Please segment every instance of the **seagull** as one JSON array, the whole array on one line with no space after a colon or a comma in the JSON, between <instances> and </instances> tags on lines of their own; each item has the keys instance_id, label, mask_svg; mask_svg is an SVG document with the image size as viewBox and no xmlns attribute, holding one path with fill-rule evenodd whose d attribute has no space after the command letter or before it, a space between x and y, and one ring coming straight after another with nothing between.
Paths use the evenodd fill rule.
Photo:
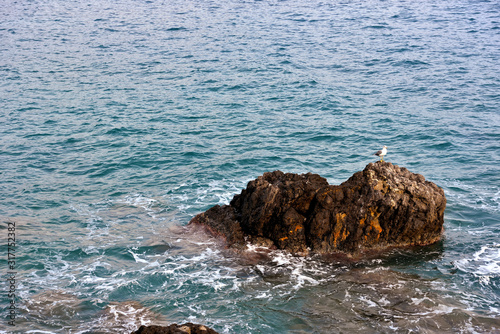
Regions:
<instances>
[{"instance_id":1,"label":"seagull","mask_svg":"<svg viewBox=\"0 0 500 334\"><path fill-rule=\"evenodd\" d=\"M383 159L384 157L387 153L387 147L384 145L382 150L377 151L374 155L380 156L381 160L379 161L384 161Z\"/></svg>"}]
</instances>

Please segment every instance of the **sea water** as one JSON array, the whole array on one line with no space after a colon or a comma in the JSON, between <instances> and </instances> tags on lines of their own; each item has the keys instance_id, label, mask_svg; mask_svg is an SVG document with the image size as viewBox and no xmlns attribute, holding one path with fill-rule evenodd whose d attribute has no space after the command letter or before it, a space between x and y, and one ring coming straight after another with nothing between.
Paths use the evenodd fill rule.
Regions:
<instances>
[{"instance_id":1,"label":"sea water","mask_svg":"<svg viewBox=\"0 0 500 334\"><path fill-rule=\"evenodd\" d=\"M129 333L142 324L201 323L225 333L500 333L500 4L496 1L461 0L441 1L168 0L4 1L0 9L0 172L1 265L0 330L4 333ZM447 199L444 239L439 243L428 247L390 252L358 263L343 263L314 256L303 258L279 251L249 249L239 256L225 249L221 242L186 225L193 216L217 204L226 204L252 180L267 171L318 173L337 185L378 158L372 153L388 145L386 160L421 174L444 189ZM15 328L10 322L10 302L15 304ZM15 237L15 247L8 247L9 237ZM14 255L15 266L8 265Z\"/></svg>"}]
</instances>

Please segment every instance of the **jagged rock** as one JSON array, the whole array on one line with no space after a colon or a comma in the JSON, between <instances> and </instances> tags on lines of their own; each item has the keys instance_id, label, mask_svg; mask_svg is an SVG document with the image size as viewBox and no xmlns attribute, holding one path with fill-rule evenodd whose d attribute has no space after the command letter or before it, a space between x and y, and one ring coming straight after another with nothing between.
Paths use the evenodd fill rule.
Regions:
<instances>
[{"instance_id":1,"label":"jagged rock","mask_svg":"<svg viewBox=\"0 0 500 334\"><path fill-rule=\"evenodd\" d=\"M130 334L219 334L214 330L205 326L191 323L186 323L182 325L172 324L168 326L154 326L156 325L148 326L142 326L136 331Z\"/></svg>"},{"instance_id":2,"label":"jagged rock","mask_svg":"<svg viewBox=\"0 0 500 334\"><path fill-rule=\"evenodd\" d=\"M364 170L356 173L339 186L331 185L319 175L310 173L299 175L278 171L268 172L248 183L247 188L233 198L229 205L214 207L194 217L189 224L202 224L213 234L224 238L229 246L235 248L244 248L247 242L288 250L295 253L305 253L312 252L325 254L334 253L354 254L371 250L378 250L390 247L398 247L430 244L439 240L442 235L446 202L444 191L433 183L425 180L423 176L387 162L369 163Z\"/></svg>"}]
</instances>

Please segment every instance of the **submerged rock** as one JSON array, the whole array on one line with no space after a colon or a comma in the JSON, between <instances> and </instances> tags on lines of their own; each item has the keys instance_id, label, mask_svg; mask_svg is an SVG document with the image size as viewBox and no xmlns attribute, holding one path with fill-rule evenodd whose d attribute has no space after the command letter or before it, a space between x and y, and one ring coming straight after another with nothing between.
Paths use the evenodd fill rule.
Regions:
<instances>
[{"instance_id":1,"label":"submerged rock","mask_svg":"<svg viewBox=\"0 0 500 334\"><path fill-rule=\"evenodd\" d=\"M229 205L216 206L194 217L189 224L203 224L213 235L224 237L229 247L242 248L249 242L256 244L303 254L311 252L326 254L333 253L344 253L351 255L372 250L378 250L390 247L399 247L431 244L439 240L442 235L446 202L444 191L433 183L425 180L423 176L387 162L369 163L364 170L356 173L345 182L337 186L328 184L327 180L316 174L299 174L284 173L280 171L268 172L248 183L247 188L233 198Z\"/></svg>"},{"instance_id":2,"label":"submerged rock","mask_svg":"<svg viewBox=\"0 0 500 334\"><path fill-rule=\"evenodd\" d=\"M187 323L182 325L172 324L168 326L154 326L156 325L148 326L142 326L136 331L130 334L219 334L214 330L205 326L191 323Z\"/></svg>"}]
</instances>

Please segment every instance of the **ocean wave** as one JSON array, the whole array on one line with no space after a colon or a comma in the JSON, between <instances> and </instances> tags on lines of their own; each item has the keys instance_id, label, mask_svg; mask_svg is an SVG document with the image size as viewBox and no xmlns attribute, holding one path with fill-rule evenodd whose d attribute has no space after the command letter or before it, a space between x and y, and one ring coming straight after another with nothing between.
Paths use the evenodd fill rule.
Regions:
<instances>
[{"instance_id":1,"label":"ocean wave","mask_svg":"<svg viewBox=\"0 0 500 334\"><path fill-rule=\"evenodd\" d=\"M198 213L214 205L224 205L229 203L235 195L240 193L250 179L241 181L237 180L194 180L188 183L183 183L179 186L169 189L167 195L163 196L170 202L171 206L182 212L194 214ZM196 193L194 199L193 197L192 192Z\"/></svg>"},{"instance_id":2,"label":"ocean wave","mask_svg":"<svg viewBox=\"0 0 500 334\"><path fill-rule=\"evenodd\" d=\"M483 285L490 285L492 279L500 280L500 244L490 244L488 245L484 245L470 257L461 259L454 261L456 268L460 270L471 274L478 279L479 283Z\"/></svg>"},{"instance_id":3,"label":"ocean wave","mask_svg":"<svg viewBox=\"0 0 500 334\"><path fill-rule=\"evenodd\" d=\"M110 333L129 333L136 330L141 325L168 325L163 316L153 311L149 308L136 301L106 302L101 310L88 304L88 299L83 296L57 289L47 291L31 296L24 305L23 312L29 315L19 320L19 325L24 326L27 322L30 329L24 332L29 333L59 333L63 330L75 333L101 333L105 334ZM85 321L79 318L80 313L95 313L91 320ZM50 324L58 324L59 329L55 331L48 331L43 324L48 322Z\"/></svg>"},{"instance_id":4,"label":"ocean wave","mask_svg":"<svg viewBox=\"0 0 500 334\"><path fill-rule=\"evenodd\" d=\"M106 254L83 259L65 257L62 252L46 259L47 273L29 277L22 283L32 291L43 291L48 286L54 287L67 286L67 290L62 289L48 295L23 295L26 306L25 321L33 321L33 316L38 317L41 324L47 324L54 319L59 325L77 329L78 334L88 331L110 332L110 328L131 331L141 324L159 324L165 316L174 316L174 321L197 321L223 328L222 333L246 332L253 328L274 328L274 324L263 322L257 314L241 310L247 308L279 311L280 305L289 305L280 312L284 318L275 320L287 329L283 319L290 318L305 324L311 321L311 328L327 330L326 324L336 323L336 318L347 324L359 317L373 317L380 320L371 324L382 331L388 324L396 330L406 328L436 330L449 320L464 329L470 317L475 317L477 297L457 299L443 282L424 280L417 276L396 272L387 267L381 259L366 260L362 263L350 264L327 261L318 257L298 257L287 252L250 246L239 255L220 246L217 240L191 227L180 227L163 232L160 237L165 246L157 249L147 245L129 247L114 246L106 250ZM493 259L498 267L498 244L477 251L470 259L481 269L486 259ZM59 318L49 317L44 311L47 305L59 305ZM82 308L83 313L94 313L90 321L82 321L83 317L72 317L70 313ZM119 301L123 296L135 296L138 301ZM228 323L220 319L222 314L234 320ZM147 301L147 305L159 305L153 310L139 300ZM493 312L496 305L491 304ZM75 324L73 318L79 319Z\"/></svg>"},{"instance_id":5,"label":"ocean wave","mask_svg":"<svg viewBox=\"0 0 500 334\"><path fill-rule=\"evenodd\" d=\"M432 322L450 322L465 328L468 319L489 308L481 323L485 326L499 308L495 301L488 301L476 295L466 296L441 281L435 284L422 278L392 271L383 259L366 260L358 264L348 264L330 261L315 256L301 257L286 252L248 245L246 250L238 254L224 248L219 240L178 220L175 196L183 193L183 186L162 197L155 197L133 192L118 199L104 200L89 204L72 204L72 210L82 218L82 223L67 230L63 228L58 236L66 243L74 242L69 252L67 248L52 249L48 247L38 248L37 258L43 263L43 268L32 272L23 282L22 301L26 302L48 287L53 288L67 287L63 294L77 293L78 298L91 305L93 314L103 312L87 324L80 323L66 326L77 326L81 331L105 328L106 324L112 324L128 330L135 324L146 323L149 316L133 316L134 312L141 314L140 307L127 308L107 307L111 303L121 303L124 295L150 305L160 303L154 311L171 317L176 321L196 321L224 328L222 333L247 332L251 328L275 327L269 323L259 324L255 314L241 311L257 308L270 312L267 305L300 305L297 311L279 310L284 318L296 319L300 322L313 322L310 328L325 329L324 323L333 323L335 317L347 323L358 317L378 318L386 325L378 328L382 331L387 328L437 328ZM499 281L499 244L492 243L476 250L455 266L473 276L479 284L489 287ZM207 196L199 200L207 203L216 198L226 201L243 182L235 182L229 186L213 181L195 195ZM221 313L234 318L230 325L220 318ZM118 319L119 314L130 314L133 320ZM40 320L42 331L50 323L47 319ZM311 314L323 322L317 323L310 319ZM444 290L450 297L443 298L438 295ZM25 321L32 321L31 315L23 315ZM58 324L65 327L65 319L60 319ZM322 305L330 305L329 313ZM78 228L85 233L74 232Z\"/></svg>"},{"instance_id":6,"label":"ocean wave","mask_svg":"<svg viewBox=\"0 0 500 334\"><path fill-rule=\"evenodd\" d=\"M140 325L165 325L167 324L163 316L153 311L149 308L136 301L125 301L123 302L111 302L101 311L97 315L95 320L86 325L81 330L76 333L81 333L81 334L90 332L109 333L129 333L136 330Z\"/></svg>"},{"instance_id":7,"label":"ocean wave","mask_svg":"<svg viewBox=\"0 0 500 334\"><path fill-rule=\"evenodd\" d=\"M464 205L475 210L483 210L490 213L496 213L500 212L500 192L496 186L481 186L475 185L459 180L448 180L445 185L446 189L446 195L451 203L451 204Z\"/></svg>"}]
</instances>

